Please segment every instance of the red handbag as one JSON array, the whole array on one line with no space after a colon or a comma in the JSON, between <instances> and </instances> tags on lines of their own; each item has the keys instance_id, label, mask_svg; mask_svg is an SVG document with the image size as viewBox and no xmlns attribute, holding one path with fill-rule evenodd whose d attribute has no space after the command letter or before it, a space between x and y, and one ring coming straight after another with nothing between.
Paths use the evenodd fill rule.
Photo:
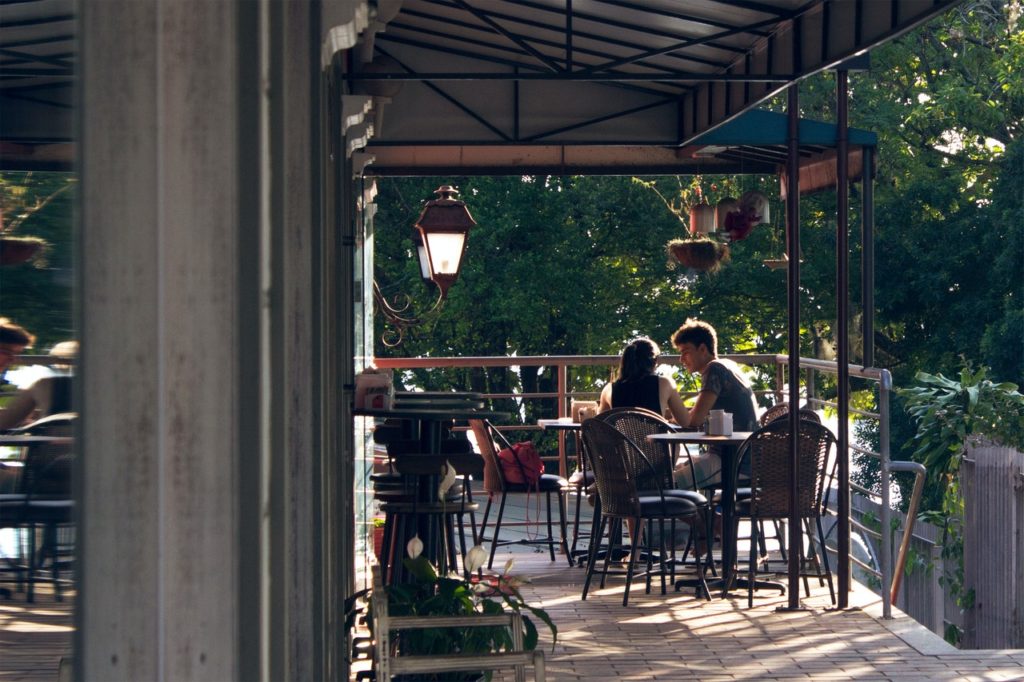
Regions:
<instances>
[{"instance_id":1,"label":"red handbag","mask_svg":"<svg viewBox=\"0 0 1024 682\"><path fill-rule=\"evenodd\" d=\"M505 482L511 484L527 484L530 488L538 489L541 476L544 472L544 466L539 454L531 441L525 441L514 444L511 448L504 448L497 454Z\"/></svg>"}]
</instances>

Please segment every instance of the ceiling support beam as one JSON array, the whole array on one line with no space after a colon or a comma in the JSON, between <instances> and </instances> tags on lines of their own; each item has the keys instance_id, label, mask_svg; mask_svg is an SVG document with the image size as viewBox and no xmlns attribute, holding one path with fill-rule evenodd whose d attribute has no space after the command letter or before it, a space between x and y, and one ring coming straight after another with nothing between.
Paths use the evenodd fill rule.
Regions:
<instances>
[{"instance_id":1,"label":"ceiling support beam","mask_svg":"<svg viewBox=\"0 0 1024 682\"><path fill-rule=\"evenodd\" d=\"M719 82L740 83L744 82L769 83L792 82L798 76L793 73L761 74L726 74L683 72L672 72L652 74L644 73L598 73L585 70L570 73L563 71L555 73L469 72L354 72L345 74L346 80L354 81L513 81L618 82L661 82L668 83L691 82L712 83Z\"/></svg>"},{"instance_id":2,"label":"ceiling support beam","mask_svg":"<svg viewBox=\"0 0 1024 682\"><path fill-rule=\"evenodd\" d=\"M625 110L590 119L556 129L551 130L528 137L523 140L525 142L536 142L552 136L579 129L600 123L669 104L674 104L678 102L678 98L673 97L661 99L662 100L638 106Z\"/></svg>"},{"instance_id":3,"label":"ceiling support beam","mask_svg":"<svg viewBox=\"0 0 1024 682\"><path fill-rule=\"evenodd\" d=\"M528 37L531 43L550 47L566 51L567 56L564 70L572 71L569 62L573 62L572 53L576 53L599 57L603 59L607 57L607 52L583 48L576 46L568 36L565 41L559 41L534 37ZM513 48L494 44L490 34L487 40L473 39L463 35L455 35L431 28L432 35L436 38L449 38L453 44L467 43L518 55L522 54ZM415 32L423 31L425 27L395 20L389 24L389 28ZM473 30L480 30L477 25L453 19L442 22L442 25L456 26ZM679 71L664 66L644 62L635 64L671 74ZM407 16L423 18L431 21L440 22L437 17L414 11L406 11ZM464 55L476 59L483 59L483 56L463 49L453 48ZM507 59L511 63L517 64L540 71L546 71L541 67ZM421 43L422 46L438 50L438 45ZM525 39L521 34L514 34ZM552 57L553 61L560 58Z\"/></svg>"},{"instance_id":4,"label":"ceiling support beam","mask_svg":"<svg viewBox=\"0 0 1024 682\"><path fill-rule=\"evenodd\" d=\"M632 63L646 58L673 53L679 50L700 45L706 45L717 39L748 32L748 29L775 25L777 20L773 18L750 25L723 31L707 37L686 40L672 45L649 50L634 56L611 61L604 64L590 67L589 71L601 71Z\"/></svg>"},{"instance_id":5,"label":"ceiling support beam","mask_svg":"<svg viewBox=\"0 0 1024 682\"><path fill-rule=\"evenodd\" d=\"M446 46L434 45L395 34L383 33L376 36L377 46L382 41L402 45L424 48L444 53L511 67L517 74L521 68L539 74L541 67L534 64L522 64L510 59L503 59L499 57L477 54L458 48ZM664 96L666 91L643 86L638 84L630 84L619 82L610 84L616 87L655 96ZM355 74L347 74L351 80L371 80ZM492 49L513 51L503 46L487 45ZM460 42L469 42L464 38L460 38ZM378 46L378 51L382 51Z\"/></svg>"},{"instance_id":6,"label":"ceiling support beam","mask_svg":"<svg viewBox=\"0 0 1024 682\"><path fill-rule=\"evenodd\" d=\"M505 141L511 141L509 135L501 130L482 116L460 101L452 95L433 83L425 80L422 84L488 129L490 131ZM392 55L388 53L378 46L376 49L384 55L393 59L404 69L411 74L413 73L412 69Z\"/></svg>"},{"instance_id":7,"label":"ceiling support beam","mask_svg":"<svg viewBox=\"0 0 1024 682\"><path fill-rule=\"evenodd\" d=\"M697 101L698 106L683 106L683 143L687 144L703 133L728 121L754 105L782 91L785 86L773 86L768 78L755 78L786 73L799 73L802 79L834 66L914 28L957 4L960 0L934 0L927 4L916 0L890 0L891 11L865 12L862 3L809 3L751 50L742 61L737 61L730 70L732 74L746 76L747 87L731 91L727 102L723 92L712 93L711 78L685 97ZM813 41L800 42L799 36L820 36L821 44ZM854 40L855 35L861 36L859 41Z\"/></svg>"},{"instance_id":8,"label":"ceiling support beam","mask_svg":"<svg viewBox=\"0 0 1024 682\"><path fill-rule=\"evenodd\" d=\"M566 0L565 27L565 69L570 72L574 69L573 58L573 13L572 0Z\"/></svg>"},{"instance_id":9,"label":"ceiling support beam","mask_svg":"<svg viewBox=\"0 0 1024 682\"><path fill-rule=\"evenodd\" d=\"M491 28L495 32L504 37L512 41L529 54L547 66L553 71L557 72L562 70L561 66L546 55L537 50L525 40L517 35L508 31L494 20L486 13L478 9L473 7L465 0L455 0L456 4L461 8L470 13Z\"/></svg>"},{"instance_id":10,"label":"ceiling support beam","mask_svg":"<svg viewBox=\"0 0 1024 682\"><path fill-rule=\"evenodd\" d=\"M573 31L575 38L587 39L627 48L639 50L645 49L646 45L624 39L580 30L576 24ZM488 15L525 26L558 32L561 26L529 18L491 11ZM720 69L725 69L729 64L717 60L685 55L672 54L665 57L709 66ZM437 20L436 16L406 9L402 12L411 16L420 16ZM641 30L632 25L622 25L617 23L615 27L627 30ZM440 6L450 6L441 0L426 0ZM586 16L574 11L574 18L586 19ZM659 34L648 29L643 32L655 35ZM464 23L453 19L446 19L452 23ZM672 39L681 39L681 36L671 36ZM519 2L523 4L529 6L529 3ZM734 48L729 51L736 52ZM711 46L718 48L716 44Z\"/></svg>"},{"instance_id":11,"label":"ceiling support beam","mask_svg":"<svg viewBox=\"0 0 1024 682\"><path fill-rule=\"evenodd\" d=\"M599 3L634 10L681 20L691 23L700 24L721 29L733 28L732 24L708 18L653 7L636 2L628 2L620 0L594 0ZM769 35L768 31L750 30L751 34L763 37Z\"/></svg>"}]
</instances>

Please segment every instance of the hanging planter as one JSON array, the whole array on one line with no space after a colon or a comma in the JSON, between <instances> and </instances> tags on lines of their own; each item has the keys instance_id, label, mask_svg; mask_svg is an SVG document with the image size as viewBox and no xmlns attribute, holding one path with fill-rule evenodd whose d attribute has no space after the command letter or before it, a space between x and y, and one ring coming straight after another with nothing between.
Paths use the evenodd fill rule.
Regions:
<instances>
[{"instance_id":1,"label":"hanging planter","mask_svg":"<svg viewBox=\"0 0 1024 682\"><path fill-rule=\"evenodd\" d=\"M0 239L0 265L11 265L26 262L35 256L48 242L37 237L21 237L5 236Z\"/></svg>"},{"instance_id":2,"label":"hanging planter","mask_svg":"<svg viewBox=\"0 0 1024 682\"><path fill-rule=\"evenodd\" d=\"M703 200L702 202L694 205L690 208L689 225L690 234L695 236L707 234L715 230L715 209Z\"/></svg>"},{"instance_id":3,"label":"hanging planter","mask_svg":"<svg viewBox=\"0 0 1024 682\"><path fill-rule=\"evenodd\" d=\"M731 258L728 245L711 239L703 238L696 239L673 239L666 246L668 254L685 267L702 272L715 272Z\"/></svg>"}]
</instances>

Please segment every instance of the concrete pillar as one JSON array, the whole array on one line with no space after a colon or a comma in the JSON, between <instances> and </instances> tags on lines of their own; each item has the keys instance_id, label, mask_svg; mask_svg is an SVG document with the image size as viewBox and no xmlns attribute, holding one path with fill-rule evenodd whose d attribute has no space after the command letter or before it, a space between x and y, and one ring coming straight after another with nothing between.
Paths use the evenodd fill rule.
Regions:
<instances>
[{"instance_id":1,"label":"concrete pillar","mask_svg":"<svg viewBox=\"0 0 1024 682\"><path fill-rule=\"evenodd\" d=\"M81 369L80 586L75 662L79 680L319 679L345 675L343 670L326 671L324 623L322 536L336 531L337 520L320 513L321 467L346 431L326 447L322 439L324 392L335 389L322 376L326 347L319 326L326 313L317 306L326 271L339 266L320 257L325 240L335 238L322 226L320 79L322 47L319 2L109 0L81 4L81 173L80 288Z\"/></svg>"}]
</instances>

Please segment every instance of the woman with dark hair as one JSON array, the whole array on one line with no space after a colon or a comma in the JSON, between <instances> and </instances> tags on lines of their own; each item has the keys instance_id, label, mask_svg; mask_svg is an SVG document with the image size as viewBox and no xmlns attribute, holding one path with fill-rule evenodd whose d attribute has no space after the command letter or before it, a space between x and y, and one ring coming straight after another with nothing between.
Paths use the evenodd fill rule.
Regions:
<instances>
[{"instance_id":1,"label":"woman with dark hair","mask_svg":"<svg viewBox=\"0 0 1024 682\"><path fill-rule=\"evenodd\" d=\"M647 337L639 337L628 344L622 353L617 378L605 386L601 394L598 412L602 412L619 407L634 407L645 408L681 423L687 423L688 411L683 404L673 381L667 377L656 375L655 370L660 350L657 344Z\"/></svg>"}]
</instances>

